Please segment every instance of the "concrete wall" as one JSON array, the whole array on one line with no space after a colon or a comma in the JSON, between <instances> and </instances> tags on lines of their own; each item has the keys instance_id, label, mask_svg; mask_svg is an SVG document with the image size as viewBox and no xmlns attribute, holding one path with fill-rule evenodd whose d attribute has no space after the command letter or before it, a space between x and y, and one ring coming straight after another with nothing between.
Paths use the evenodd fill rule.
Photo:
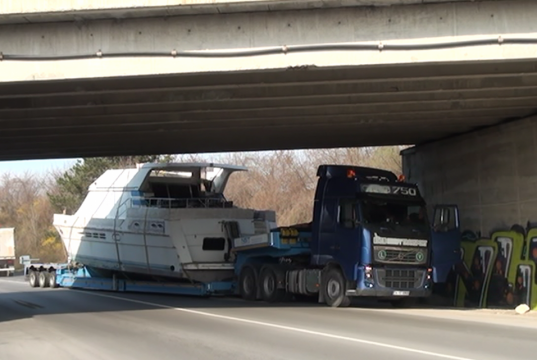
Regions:
<instances>
[{"instance_id":1,"label":"concrete wall","mask_svg":"<svg viewBox=\"0 0 537 360\"><path fill-rule=\"evenodd\" d=\"M421 190L430 204L439 203L455 203L459 205L463 230L480 231L483 236L489 236L490 232L499 228L509 228L514 224L526 225L528 221L537 222L537 116L486 129L445 140L405 150L403 154L403 171L408 179L419 184Z\"/></svg>"}]
</instances>

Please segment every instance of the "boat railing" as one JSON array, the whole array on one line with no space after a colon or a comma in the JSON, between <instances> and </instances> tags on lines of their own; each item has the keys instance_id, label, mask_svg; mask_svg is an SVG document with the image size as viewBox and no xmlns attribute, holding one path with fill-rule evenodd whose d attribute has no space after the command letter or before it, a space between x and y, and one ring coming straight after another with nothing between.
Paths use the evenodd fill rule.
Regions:
<instances>
[{"instance_id":1,"label":"boat railing","mask_svg":"<svg viewBox=\"0 0 537 360\"><path fill-rule=\"evenodd\" d=\"M228 208L233 206L233 203L221 198L131 198L131 207L145 207L168 208L170 209L175 208Z\"/></svg>"}]
</instances>

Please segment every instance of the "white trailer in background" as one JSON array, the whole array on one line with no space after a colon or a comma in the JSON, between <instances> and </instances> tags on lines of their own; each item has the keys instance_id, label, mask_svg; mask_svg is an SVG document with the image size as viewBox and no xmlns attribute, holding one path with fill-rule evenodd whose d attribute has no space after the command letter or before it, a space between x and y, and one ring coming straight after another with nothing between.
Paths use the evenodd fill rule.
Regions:
<instances>
[{"instance_id":1,"label":"white trailer in background","mask_svg":"<svg viewBox=\"0 0 537 360\"><path fill-rule=\"evenodd\" d=\"M15 269L15 247L14 228L0 228L0 276L13 276Z\"/></svg>"}]
</instances>

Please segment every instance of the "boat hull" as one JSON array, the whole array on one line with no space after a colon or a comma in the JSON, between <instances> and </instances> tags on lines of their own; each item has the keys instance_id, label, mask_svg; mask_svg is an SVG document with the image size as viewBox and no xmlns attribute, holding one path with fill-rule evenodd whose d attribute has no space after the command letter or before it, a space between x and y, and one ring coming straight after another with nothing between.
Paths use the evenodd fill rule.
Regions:
<instances>
[{"instance_id":1,"label":"boat hull","mask_svg":"<svg viewBox=\"0 0 537 360\"><path fill-rule=\"evenodd\" d=\"M269 220L254 221L254 210L236 208L224 209L170 209L130 208L123 218L104 219L79 217L75 215L54 215L54 225L60 234L70 260L85 265L96 275L107 276L114 274L122 274L131 279L146 280L160 278L170 280L204 282L230 280L234 275L233 257L230 251L231 246L230 235L223 225L227 222L237 222L241 231L239 235L265 233L276 224Z\"/></svg>"}]
</instances>

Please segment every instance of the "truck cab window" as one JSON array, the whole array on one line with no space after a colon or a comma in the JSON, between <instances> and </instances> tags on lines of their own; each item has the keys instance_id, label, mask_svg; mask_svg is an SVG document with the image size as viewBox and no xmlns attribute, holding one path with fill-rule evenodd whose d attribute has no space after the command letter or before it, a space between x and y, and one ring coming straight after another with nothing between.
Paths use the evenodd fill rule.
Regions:
<instances>
[{"instance_id":1,"label":"truck cab window","mask_svg":"<svg viewBox=\"0 0 537 360\"><path fill-rule=\"evenodd\" d=\"M365 223L370 224L392 223L399 224L411 224L422 225L426 224L425 212L425 208L421 205L392 201L385 201L373 199L369 199L362 202L362 209L363 219Z\"/></svg>"},{"instance_id":2,"label":"truck cab window","mask_svg":"<svg viewBox=\"0 0 537 360\"><path fill-rule=\"evenodd\" d=\"M436 231L445 232L453 230L457 227L456 217L454 213L454 209L447 207L441 207L435 210L433 226Z\"/></svg>"},{"instance_id":3,"label":"truck cab window","mask_svg":"<svg viewBox=\"0 0 537 360\"><path fill-rule=\"evenodd\" d=\"M336 217L335 210L336 212L335 203L334 201L332 204L326 204L328 205L322 207L321 211L320 222L320 227L322 232L332 232L335 230L336 224Z\"/></svg>"},{"instance_id":4,"label":"truck cab window","mask_svg":"<svg viewBox=\"0 0 537 360\"><path fill-rule=\"evenodd\" d=\"M353 199L341 199L339 203L338 212L338 222L342 227L347 228L354 228L357 220L355 208L356 208L356 201Z\"/></svg>"}]
</instances>

